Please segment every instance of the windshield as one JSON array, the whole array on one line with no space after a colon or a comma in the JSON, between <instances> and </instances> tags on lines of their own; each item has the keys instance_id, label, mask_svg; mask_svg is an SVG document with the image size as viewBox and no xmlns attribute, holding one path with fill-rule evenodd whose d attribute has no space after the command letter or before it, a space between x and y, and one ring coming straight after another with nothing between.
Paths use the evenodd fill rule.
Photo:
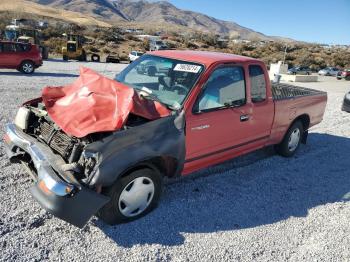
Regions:
<instances>
[{"instance_id":1,"label":"windshield","mask_svg":"<svg viewBox=\"0 0 350 262\"><path fill-rule=\"evenodd\" d=\"M199 64L166 58L150 55L145 55L140 58L131 64L118 75L116 77L116 81L123 83L139 91L143 91L142 94L148 95L150 99L155 99L173 109L179 109L190 91L196 82L203 70L203 66Z\"/></svg>"}]
</instances>

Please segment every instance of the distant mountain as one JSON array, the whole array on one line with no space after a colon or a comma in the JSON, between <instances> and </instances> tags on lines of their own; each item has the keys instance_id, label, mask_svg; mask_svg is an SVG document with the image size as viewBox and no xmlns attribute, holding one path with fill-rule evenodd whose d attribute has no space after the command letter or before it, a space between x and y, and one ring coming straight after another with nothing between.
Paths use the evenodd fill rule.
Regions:
<instances>
[{"instance_id":1,"label":"distant mountain","mask_svg":"<svg viewBox=\"0 0 350 262\"><path fill-rule=\"evenodd\" d=\"M255 38L265 40L271 39L269 37L256 31L241 26L236 23L224 21L199 13L190 11L182 10L176 7L169 2L163 1L156 2L124 0L117 0L113 2L117 8L127 17L131 20L139 22L156 23L163 23L163 22L180 25L197 30L208 32L214 32L218 34L223 34L228 35L232 34L237 35L244 39L250 39Z\"/></svg>"},{"instance_id":2,"label":"distant mountain","mask_svg":"<svg viewBox=\"0 0 350 262\"><path fill-rule=\"evenodd\" d=\"M28 14L28 16L35 15L43 17L47 17L63 21L70 23L87 26L93 26L108 27L112 26L108 23L97 19L97 18L87 15L85 15L79 12L68 11L60 9L23 0L13 0L9 1L0 1L0 22L1 20L1 12L8 12L14 14L14 18L18 12L25 14Z\"/></svg>"},{"instance_id":3,"label":"distant mountain","mask_svg":"<svg viewBox=\"0 0 350 262\"><path fill-rule=\"evenodd\" d=\"M114 4L112 1L106 0L28 0L39 4L57 8L81 13L86 15L93 16L100 19L110 22L118 22L127 20L127 19Z\"/></svg>"},{"instance_id":4,"label":"distant mountain","mask_svg":"<svg viewBox=\"0 0 350 262\"><path fill-rule=\"evenodd\" d=\"M145 0L30 0L39 4L81 13L85 15L91 16L108 23L113 24L120 22L135 22L146 25L156 25L158 26L163 24L167 25L171 24L205 32L212 32L223 35L239 36L243 39L271 40L294 41L290 39L281 37L267 36L262 33L253 30L242 26L236 23L221 20L199 13L180 9L166 1L154 1L150 2Z\"/></svg>"}]
</instances>

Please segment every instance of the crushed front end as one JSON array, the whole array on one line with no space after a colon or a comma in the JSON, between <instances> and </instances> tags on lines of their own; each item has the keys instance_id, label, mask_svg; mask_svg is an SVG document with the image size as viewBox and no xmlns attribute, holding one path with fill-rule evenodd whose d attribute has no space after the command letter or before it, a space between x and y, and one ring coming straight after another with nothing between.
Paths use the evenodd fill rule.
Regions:
<instances>
[{"instance_id":1,"label":"crushed front end","mask_svg":"<svg viewBox=\"0 0 350 262\"><path fill-rule=\"evenodd\" d=\"M81 227L104 205L108 202L108 198L98 193L95 188L90 188L80 181L84 173L86 163L82 162L81 153L85 144L89 142L88 140L82 140L69 136L60 130L50 119L45 110L32 106L26 106L19 109L14 123L7 125L4 139L6 151L9 157L11 162L21 162L32 176L36 182L29 190L38 203L44 208L54 215L76 226Z\"/></svg>"},{"instance_id":2,"label":"crushed front end","mask_svg":"<svg viewBox=\"0 0 350 262\"><path fill-rule=\"evenodd\" d=\"M13 123L7 124L4 139L7 154L12 162L19 162L25 165L26 169L32 176L36 182L30 189L31 193L41 206L57 217L62 219L76 226L81 227L111 199L102 194L104 188L112 186L123 172L129 168L148 160L155 159L166 162L170 166L169 170L171 174L178 174L183 168L185 152L184 119L183 111L171 112L159 103L143 98L135 91L115 81L106 78L88 69L82 69L81 75L73 84L63 87L48 87L43 90L42 97L26 102L18 111Z\"/></svg>"}]
</instances>

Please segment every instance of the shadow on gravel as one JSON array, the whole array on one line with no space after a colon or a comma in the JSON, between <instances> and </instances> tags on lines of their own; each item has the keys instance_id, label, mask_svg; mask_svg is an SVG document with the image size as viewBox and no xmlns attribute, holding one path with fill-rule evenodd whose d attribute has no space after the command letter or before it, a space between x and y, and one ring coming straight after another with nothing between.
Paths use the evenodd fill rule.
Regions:
<instances>
[{"instance_id":1,"label":"shadow on gravel","mask_svg":"<svg viewBox=\"0 0 350 262\"><path fill-rule=\"evenodd\" d=\"M202 174L213 174L202 178L195 179L186 178L181 181L169 184L165 188L162 201L156 210L143 218L133 222L112 227L105 224L99 220L95 220L95 224L120 246L127 247L143 244L158 244L171 246L182 245L185 240L184 234L193 233L220 233L226 231L249 229L282 221L292 217L306 217L309 210L318 206L336 202L349 201L350 183L350 163L349 159L350 147L350 138L341 137L324 134L312 133L309 137L308 145L302 146L296 156L288 159L272 154L270 150L265 150L236 159L206 170ZM264 161L252 162L259 159Z\"/></svg>"},{"instance_id":2,"label":"shadow on gravel","mask_svg":"<svg viewBox=\"0 0 350 262\"><path fill-rule=\"evenodd\" d=\"M0 76L4 75L9 76L16 76L33 77L38 77L42 76L47 77L76 77L80 76L78 74L62 73L57 73L39 72L35 72L32 74L31 75L25 74L18 72L0 72Z\"/></svg>"}]
</instances>

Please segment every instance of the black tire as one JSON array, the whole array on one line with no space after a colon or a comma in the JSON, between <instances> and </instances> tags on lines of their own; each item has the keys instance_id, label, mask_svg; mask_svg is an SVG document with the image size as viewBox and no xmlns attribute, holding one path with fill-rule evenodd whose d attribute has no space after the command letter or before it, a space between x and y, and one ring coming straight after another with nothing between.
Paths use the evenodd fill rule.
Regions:
<instances>
[{"instance_id":1,"label":"black tire","mask_svg":"<svg viewBox=\"0 0 350 262\"><path fill-rule=\"evenodd\" d=\"M83 51L79 59L79 61L86 61L87 59L87 57L85 51Z\"/></svg>"},{"instance_id":2,"label":"black tire","mask_svg":"<svg viewBox=\"0 0 350 262\"><path fill-rule=\"evenodd\" d=\"M290 157L294 155L297 151L299 147L303 137L304 133L304 129L303 124L299 121L295 121L292 125L288 130L284 138L281 143L275 146L275 148L278 154L285 157ZM291 137L294 132L299 132L299 139L297 144L295 148L290 148L289 144ZM298 131L295 130L299 129L298 130Z\"/></svg>"},{"instance_id":3,"label":"black tire","mask_svg":"<svg viewBox=\"0 0 350 262\"><path fill-rule=\"evenodd\" d=\"M96 62L100 62L100 56L96 54L92 54L91 57L91 61Z\"/></svg>"},{"instance_id":4,"label":"black tire","mask_svg":"<svg viewBox=\"0 0 350 262\"><path fill-rule=\"evenodd\" d=\"M49 54L49 48L44 46L42 48L42 59L46 60L47 58L48 60Z\"/></svg>"},{"instance_id":5,"label":"black tire","mask_svg":"<svg viewBox=\"0 0 350 262\"><path fill-rule=\"evenodd\" d=\"M23 61L20 66L20 71L25 74L33 74L35 70L35 66L33 62L31 61Z\"/></svg>"},{"instance_id":6,"label":"black tire","mask_svg":"<svg viewBox=\"0 0 350 262\"><path fill-rule=\"evenodd\" d=\"M64 55L63 54L63 59L64 61L68 61L68 56Z\"/></svg>"},{"instance_id":7,"label":"black tire","mask_svg":"<svg viewBox=\"0 0 350 262\"><path fill-rule=\"evenodd\" d=\"M144 168L135 171L126 176L122 177L115 182L111 187L104 189L102 193L111 198L110 202L100 209L97 215L101 219L108 224L113 225L122 223L126 223L137 219L147 214L153 210L157 205L159 201L162 189L162 179L160 173L152 169ZM154 191L153 196L148 205L141 213L134 216L127 216L123 215L120 209L119 204L119 199L124 189L127 189L130 185L134 186L131 182L140 177L144 177L150 179L153 183L154 187Z\"/></svg>"}]
</instances>

